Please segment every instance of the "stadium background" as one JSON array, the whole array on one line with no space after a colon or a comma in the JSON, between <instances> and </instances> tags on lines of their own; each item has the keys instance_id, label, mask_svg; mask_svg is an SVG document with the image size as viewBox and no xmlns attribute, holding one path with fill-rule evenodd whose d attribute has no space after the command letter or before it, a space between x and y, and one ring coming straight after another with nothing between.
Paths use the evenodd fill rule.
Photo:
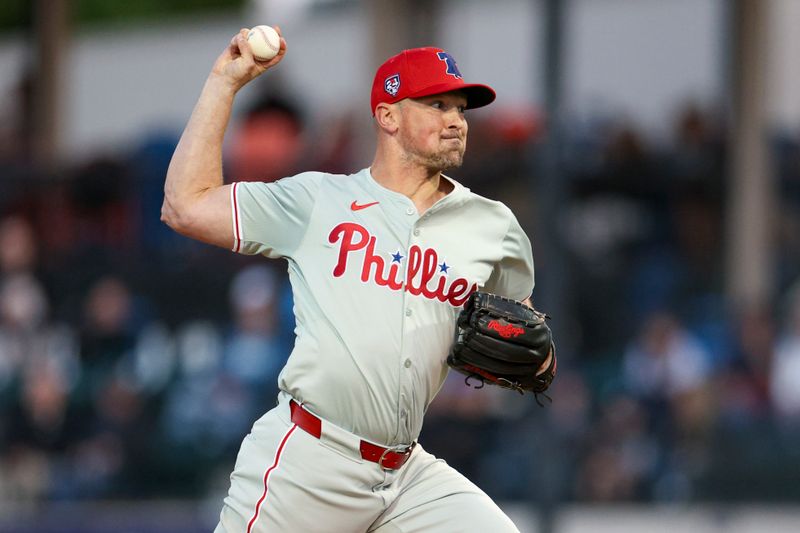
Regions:
<instances>
[{"instance_id":1,"label":"stadium background","mask_svg":"<svg viewBox=\"0 0 800 533\"><path fill-rule=\"evenodd\" d=\"M364 165L373 150L367 101L374 66L399 48L436 43L452 52L467 78L488 82L499 91L498 103L470 113L470 145L465 166L451 174L474 190L510 204L533 239L537 270L535 303L552 314L562 361L548 408L501 391L467 389L456 375L449 379L427 416L422 441L499 500L526 532L631 531L794 531L800 521L800 275L800 39L793 30L800 18L800 2L793 0L474 0L402 1L312 0L10 1L0 6L0 531L208 531L214 524L240 439L274 398L276 375L292 344L291 302L283 266L188 242L158 222L164 173L175 144L215 55L240 26L280 22L290 47L286 62L242 92L229 134L226 157L227 176L268 180L304 169L346 172Z\"/></svg>"}]
</instances>

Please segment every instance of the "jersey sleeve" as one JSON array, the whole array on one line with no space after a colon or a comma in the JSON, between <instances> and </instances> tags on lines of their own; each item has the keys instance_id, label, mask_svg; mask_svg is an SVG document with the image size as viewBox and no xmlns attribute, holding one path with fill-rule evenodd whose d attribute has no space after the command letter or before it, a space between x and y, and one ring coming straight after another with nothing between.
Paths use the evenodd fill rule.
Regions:
<instances>
[{"instance_id":1,"label":"jersey sleeve","mask_svg":"<svg viewBox=\"0 0 800 533\"><path fill-rule=\"evenodd\" d=\"M248 255L261 254L271 258L290 257L297 249L305 234L316 199L321 179L318 173L305 173L271 182L235 182L231 188L232 220L234 239L233 251Z\"/></svg>"},{"instance_id":2,"label":"jersey sleeve","mask_svg":"<svg viewBox=\"0 0 800 533\"><path fill-rule=\"evenodd\" d=\"M514 215L509 210L510 223L501 245L502 258L495 266L491 276L484 286L484 290L492 293L522 301L531 296L534 285L534 267L531 243Z\"/></svg>"}]
</instances>

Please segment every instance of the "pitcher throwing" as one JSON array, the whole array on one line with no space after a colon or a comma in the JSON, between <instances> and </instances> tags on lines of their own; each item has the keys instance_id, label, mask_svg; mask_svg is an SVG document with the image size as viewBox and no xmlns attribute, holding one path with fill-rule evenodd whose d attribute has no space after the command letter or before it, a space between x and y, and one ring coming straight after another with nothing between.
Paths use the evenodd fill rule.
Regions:
<instances>
[{"instance_id":1,"label":"pitcher throwing","mask_svg":"<svg viewBox=\"0 0 800 533\"><path fill-rule=\"evenodd\" d=\"M490 104L496 95L487 85L465 83L452 55L435 47L405 50L379 66L372 86L371 107L377 134L377 150L369 167L347 176L311 171L269 183L243 182L224 185L222 171L222 141L237 90L284 59L287 45L282 37L279 55L268 61L255 60L242 29L215 62L172 159L166 181L162 220L181 234L240 253L287 260L296 313L296 344L280 377L278 405L257 420L241 446L216 531L232 533L271 532L485 532L518 531L512 522L482 490L417 443L425 412L445 379L457 318L472 294L479 290L518 300L529 299L534 285L531 244L513 214L505 205L479 196L441 172L461 165L467 142L466 110ZM554 372L554 354L546 352L539 373Z\"/></svg>"}]
</instances>

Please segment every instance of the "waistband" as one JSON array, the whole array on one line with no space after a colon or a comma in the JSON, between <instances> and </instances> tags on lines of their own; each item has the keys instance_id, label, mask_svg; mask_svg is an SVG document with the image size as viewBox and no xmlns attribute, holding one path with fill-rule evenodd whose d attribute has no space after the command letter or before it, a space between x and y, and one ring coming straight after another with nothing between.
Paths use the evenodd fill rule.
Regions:
<instances>
[{"instance_id":1,"label":"waistband","mask_svg":"<svg viewBox=\"0 0 800 533\"><path fill-rule=\"evenodd\" d=\"M289 399L290 420L302 430L318 439L335 439L341 444L343 440L348 447L355 449L362 459L376 463L385 470L396 470L402 467L408 460L416 446L416 441L407 446L391 447L384 447L359 438L351 433L324 420L310 412L294 399Z\"/></svg>"}]
</instances>

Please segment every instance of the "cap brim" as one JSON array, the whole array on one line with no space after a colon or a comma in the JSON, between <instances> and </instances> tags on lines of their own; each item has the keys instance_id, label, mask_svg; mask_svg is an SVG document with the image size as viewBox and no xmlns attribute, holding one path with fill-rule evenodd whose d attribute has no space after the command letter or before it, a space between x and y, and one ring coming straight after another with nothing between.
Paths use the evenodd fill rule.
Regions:
<instances>
[{"instance_id":1,"label":"cap brim","mask_svg":"<svg viewBox=\"0 0 800 533\"><path fill-rule=\"evenodd\" d=\"M467 98L467 109L472 109L485 106L493 102L496 97L496 93L491 87L481 84L440 84L427 87L424 90L404 96L407 98L417 98L454 91L463 91Z\"/></svg>"},{"instance_id":2,"label":"cap brim","mask_svg":"<svg viewBox=\"0 0 800 533\"><path fill-rule=\"evenodd\" d=\"M490 86L479 84L465 84L462 89L467 95L468 102L467 107L469 109L479 108L487 105L493 102L497 96L495 92Z\"/></svg>"}]
</instances>

